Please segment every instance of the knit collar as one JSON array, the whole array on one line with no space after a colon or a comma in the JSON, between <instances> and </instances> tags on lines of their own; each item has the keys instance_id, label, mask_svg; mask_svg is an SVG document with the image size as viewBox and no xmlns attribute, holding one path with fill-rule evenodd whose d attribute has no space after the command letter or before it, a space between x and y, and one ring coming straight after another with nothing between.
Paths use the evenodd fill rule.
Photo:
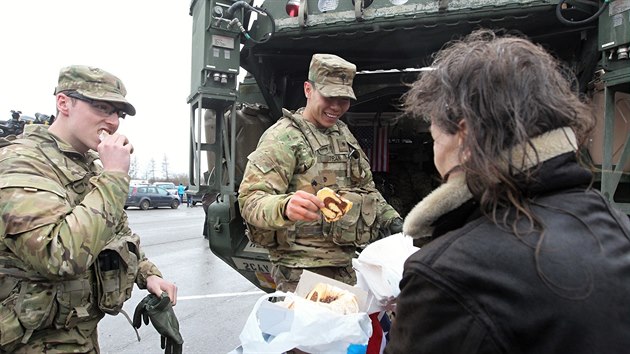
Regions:
<instances>
[{"instance_id":1,"label":"knit collar","mask_svg":"<svg viewBox=\"0 0 630 354\"><path fill-rule=\"evenodd\" d=\"M435 227L435 223L441 216L458 208L474 197L467 186L465 172L450 176L446 182L428 195L411 210L405 219L402 233L415 239L430 239ZM536 165L565 153L577 151L576 135L571 128L565 127L554 130L533 138L527 148L527 155L520 148L512 152L512 160L516 164L520 161L524 169L530 168Z\"/></svg>"}]
</instances>

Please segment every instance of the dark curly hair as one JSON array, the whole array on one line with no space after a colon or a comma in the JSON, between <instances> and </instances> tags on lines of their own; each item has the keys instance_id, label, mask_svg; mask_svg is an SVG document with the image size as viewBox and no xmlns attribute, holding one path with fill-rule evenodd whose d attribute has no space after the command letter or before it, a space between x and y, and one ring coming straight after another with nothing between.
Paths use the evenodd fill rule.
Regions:
<instances>
[{"instance_id":1,"label":"dark curly hair","mask_svg":"<svg viewBox=\"0 0 630 354\"><path fill-rule=\"evenodd\" d=\"M579 144L583 145L594 126L594 118L590 109L580 98L572 85L575 76L541 47L524 38L513 35L498 36L495 32L488 30L477 30L461 40L451 42L435 56L431 70L423 72L403 97L403 108L407 114L425 119L450 135L459 131L458 122L465 121L467 132L461 149L467 154L461 167L465 170L468 186L484 213L491 216L495 222L501 217L505 220L508 215L497 216L497 210L510 206L515 208L517 215L525 215L534 226L539 226L531 212L527 198L517 186L514 176L527 180L535 172L524 167L522 161L512 161L512 155L506 152L520 153L535 162L539 161L536 151L530 140L546 132L563 127L571 127L576 134Z\"/></svg>"}]
</instances>

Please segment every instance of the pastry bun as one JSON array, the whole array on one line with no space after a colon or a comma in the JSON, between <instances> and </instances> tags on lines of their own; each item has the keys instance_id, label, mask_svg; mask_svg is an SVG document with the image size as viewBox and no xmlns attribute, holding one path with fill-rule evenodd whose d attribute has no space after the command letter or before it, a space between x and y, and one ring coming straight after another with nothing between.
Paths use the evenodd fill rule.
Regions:
<instances>
[{"instance_id":1,"label":"pastry bun","mask_svg":"<svg viewBox=\"0 0 630 354\"><path fill-rule=\"evenodd\" d=\"M352 207L352 202L342 197L326 186L317 192L317 197L324 203L325 207L320 209L326 221L330 223L338 220L349 211Z\"/></svg>"},{"instance_id":2,"label":"pastry bun","mask_svg":"<svg viewBox=\"0 0 630 354\"><path fill-rule=\"evenodd\" d=\"M337 313L344 314L359 313L359 308L356 296L350 292L328 284L322 283L318 283L309 293L306 298L328 308Z\"/></svg>"}]
</instances>

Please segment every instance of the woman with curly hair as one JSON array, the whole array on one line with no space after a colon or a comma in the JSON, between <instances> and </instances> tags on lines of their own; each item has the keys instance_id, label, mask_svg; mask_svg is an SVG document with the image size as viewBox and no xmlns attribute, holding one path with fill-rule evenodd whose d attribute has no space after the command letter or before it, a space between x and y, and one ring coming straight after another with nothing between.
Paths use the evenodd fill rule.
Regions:
<instances>
[{"instance_id":1,"label":"woman with curly hair","mask_svg":"<svg viewBox=\"0 0 630 354\"><path fill-rule=\"evenodd\" d=\"M403 98L406 113L429 120L434 144L434 164L445 182L416 206L405 219L403 232L422 248L407 260L387 353L620 353L630 349L630 224L627 216L612 208L604 197L591 187L592 175L577 158L594 125L594 119L588 107L572 89L570 75L548 52L526 39L512 36L500 37L488 30L479 30L451 44L437 54L430 70L422 73Z\"/></svg>"}]
</instances>

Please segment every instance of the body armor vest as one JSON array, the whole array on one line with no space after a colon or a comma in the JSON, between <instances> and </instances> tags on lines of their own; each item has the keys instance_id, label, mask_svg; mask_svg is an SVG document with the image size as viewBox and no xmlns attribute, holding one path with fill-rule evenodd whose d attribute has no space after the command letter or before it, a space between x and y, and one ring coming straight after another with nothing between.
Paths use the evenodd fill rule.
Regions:
<instances>
[{"instance_id":1,"label":"body armor vest","mask_svg":"<svg viewBox=\"0 0 630 354\"><path fill-rule=\"evenodd\" d=\"M301 118L299 110L295 116L285 111L285 116L291 119L292 123L300 129L309 145L315 157L314 163L303 172L293 176L289 190L303 189L313 193L324 187L329 187L353 202L353 206L345 216L336 222L328 223L321 219L315 222L307 223L299 222L289 227L286 231L288 240L303 239L311 237L318 240L327 239L340 246L356 246L363 245L378 237L378 226L375 221L378 196L359 186L369 170L369 164L357 141L344 123L340 121L326 131L321 131Z\"/></svg>"},{"instance_id":2,"label":"body armor vest","mask_svg":"<svg viewBox=\"0 0 630 354\"><path fill-rule=\"evenodd\" d=\"M335 190L352 187L352 169L351 165L358 165L360 156L358 143L354 141L349 141L348 137L352 136L346 126L341 122L337 122L334 128L329 128L333 132L326 133L319 130L313 125L308 123L302 119L290 116L291 120L303 133L315 156L316 162L297 179L301 181L307 180L316 191L324 187L329 187ZM299 189L303 189L303 186L290 186Z\"/></svg>"}]
</instances>

